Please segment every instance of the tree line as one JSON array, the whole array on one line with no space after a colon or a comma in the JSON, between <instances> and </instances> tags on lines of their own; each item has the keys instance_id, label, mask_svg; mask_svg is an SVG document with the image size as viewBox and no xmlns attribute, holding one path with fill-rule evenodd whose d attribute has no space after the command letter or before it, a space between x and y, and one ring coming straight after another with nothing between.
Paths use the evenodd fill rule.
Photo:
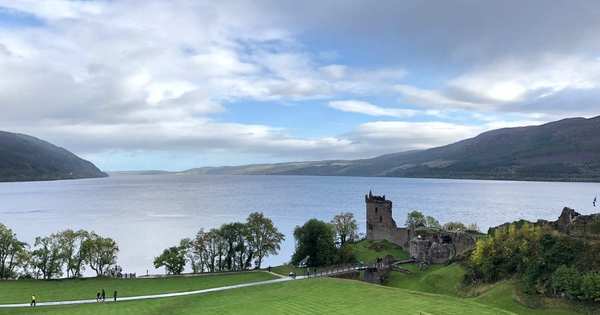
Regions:
<instances>
[{"instance_id":1,"label":"tree line","mask_svg":"<svg viewBox=\"0 0 600 315\"><path fill-rule=\"evenodd\" d=\"M46 236L36 237L33 244L29 244L18 239L16 233L6 226L0 223L0 279L26 278L45 279L53 279L65 276L71 278L81 277L86 268L93 270L97 276L108 275L110 268L115 266L119 249L116 242L110 238L102 236L96 233L83 230L74 231L69 229Z\"/></svg>"},{"instance_id":2,"label":"tree line","mask_svg":"<svg viewBox=\"0 0 600 315\"><path fill-rule=\"evenodd\" d=\"M254 212L249 215L245 223L237 222L229 223L207 231L201 229L194 238L186 238L181 240L179 244L166 249L153 260L156 268L164 267L169 274L180 274L185 270L186 266L190 266L192 273L234 271L247 270L251 268L261 268L264 258L278 253L281 243L285 238L274 225L271 219L258 212Z\"/></svg>"},{"instance_id":3,"label":"tree line","mask_svg":"<svg viewBox=\"0 0 600 315\"><path fill-rule=\"evenodd\" d=\"M413 210L407 214L406 226L412 229L424 228L442 230L450 232L464 231L473 232L479 232L480 230L478 226L474 223L466 225L462 222L454 221L448 222L443 225L435 218L431 216L426 216L421 212L417 210Z\"/></svg>"}]
</instances>

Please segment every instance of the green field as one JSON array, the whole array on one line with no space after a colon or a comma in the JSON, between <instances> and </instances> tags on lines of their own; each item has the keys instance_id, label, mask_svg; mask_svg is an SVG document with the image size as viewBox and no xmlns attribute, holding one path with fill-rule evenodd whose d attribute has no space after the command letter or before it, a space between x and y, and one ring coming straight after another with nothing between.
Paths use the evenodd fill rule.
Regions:
<instances>
[{"instance_id":1,"label":"green field","mask_svg":"<svg viewBox=\"0 0 600 315\"><path fill-rule=\"evenodd\" d=\"M107 297L112 297L113 291L117 289L119 297L197 290L249 282L253 282L273 279L277 277L265 272L246 272L241 273L192 276L186 277L172 277L145 279L141 278L133 279L117 279L97 278L52 280L48 281L34 280L0 281L0 303L4 304L15 303L29 303L32 294L36 295L38 302L65 300L94 299L97 291L105 289Z\"/></svg>"},{"instance_id":2,"label":"green field","mask_svg":"<svg viewBox=\"0 0 600 315\"><path fill-rule=\"evenodd\" d=\"M41 307L35 310L35 314L108 314L112 315L123 314L165 314L169 315L182 314L371 314L459 314L464 315L509 314L509 313L480 304L475 301L381 286L349 280L323 278L322 279L299 280L288 282L240 289L203 295L142 301L57 307ZM6 314L32 314L32 309L15 309L4 312Z\"/></svg>"}]
</instances>

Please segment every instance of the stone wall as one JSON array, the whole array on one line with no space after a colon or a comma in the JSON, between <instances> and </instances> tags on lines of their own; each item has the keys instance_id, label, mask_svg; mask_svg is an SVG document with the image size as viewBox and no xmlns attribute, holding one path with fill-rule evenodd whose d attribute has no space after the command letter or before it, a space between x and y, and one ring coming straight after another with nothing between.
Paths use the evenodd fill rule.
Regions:
<instances>
[{"instance_id":1,"label":"stone wall","mask_svg":"<svg viewBox=\"0 0 600 315\"><path fill-rule=\"evenodd\" d=\"M440 230L425 229L415 231L416 237L410 240L409 252L412 258L418 262L438 264L442 264L454 259L457 255L461 255L469 251L474 248L476 241L475 237L465 232L449 232Z\"/></svg>"}]
</instances>

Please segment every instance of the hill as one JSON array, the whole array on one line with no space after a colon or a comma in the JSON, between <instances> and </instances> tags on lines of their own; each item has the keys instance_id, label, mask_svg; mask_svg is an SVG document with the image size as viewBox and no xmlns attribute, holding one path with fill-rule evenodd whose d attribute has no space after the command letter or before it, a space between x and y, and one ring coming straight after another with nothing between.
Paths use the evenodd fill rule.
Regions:
<instances>
[{"instance_id":1,"label":"hill","mask_svg":"<svg viewBox=\"0 0 600 315\"><path fill-rule=\"evenodd\" d=\"M184 172L190 174L275 175L324 175L347 176L380 176L403 177L526 180L587 181L600 181L600 116L592 118L571 118L536 126L497 129L483 133L475 137L444 146L423 150L389 154L367 159L300 162L222 167L212 167L192 169Z\"/></svg>"},{"instance_id":2,"label":"hill","mask_svg":"<svg viewBox=\"0 0 600 315\"><path fill-rule=\"evenodd\" d=\"M102 177L108 176L98 169L95 165L88 161L82 159L70 152L45 141L27 135L0 131L0 181L27 181L50 180Z\"/></svg>"}]
</instances>

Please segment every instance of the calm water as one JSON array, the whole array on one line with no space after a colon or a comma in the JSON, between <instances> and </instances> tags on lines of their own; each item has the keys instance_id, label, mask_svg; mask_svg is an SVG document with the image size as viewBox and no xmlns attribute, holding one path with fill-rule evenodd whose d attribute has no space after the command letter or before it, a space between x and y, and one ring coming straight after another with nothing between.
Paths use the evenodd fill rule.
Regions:
<instances>
[{"instance_id":1,"label":"calm water","mask_svg":"<svg viewBox=\"0 0 600 315\"><path fill-rule=\"evenodd\" d=\"M344 211L352 211L360 224L361 233L365 229L364 196L371 188L374 193L383 194L394 202L394 217L399 224L403 224L407 211L418 209L439 219L443 223L454 219L468 223L475 222L483 229L509 221L520 219L556 219L563 206L570 206L585 214L594 212L591 201L600 191L600 185L593 183L561 183L385 178L282 176L188 176L166 175L116 175L109 178L50 182L0 183L0 221L13 229L21 240L32 242L35 236L46 235L65 228L93 230L116 239L120 247L119 262L128 272L145 273L148 268L153 273L152 259L165 248L174 245L183 237L193 237L200 228L208 229L232 221L245 219L250 212L261 211L271 218L287 238L278 257L267 258L266 264L278 264L289 260L294 248L292 229L310 218L330 220L334 214Z\"/></svg>"}]
</instances>

